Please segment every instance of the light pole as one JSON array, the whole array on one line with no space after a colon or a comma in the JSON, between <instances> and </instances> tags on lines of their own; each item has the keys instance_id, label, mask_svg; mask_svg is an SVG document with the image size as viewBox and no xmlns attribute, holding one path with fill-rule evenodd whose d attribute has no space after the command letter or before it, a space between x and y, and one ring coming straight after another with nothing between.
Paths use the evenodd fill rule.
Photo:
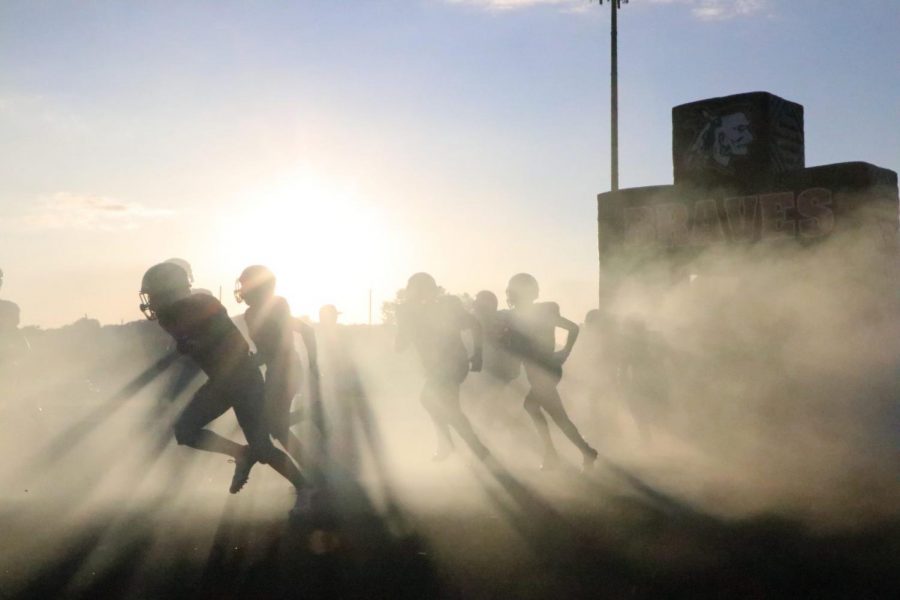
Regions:
<instances>
[{"instance_id":1,"label":"light pole","mask_svg":"<svg viewBox=\"0 0 900 600\"><path fill-rule=\"evenodd\" d=\"M623 1L628 4L628 0L607 0L611 7L611 77L610 100L611 146L611 191L619 190L618 171L618 85L617 62L617 14ZM599 5L603 4L604 0L599 0Z\"/></svg>"},{"instance_id":2,"label":"light pole","mask_svg":"<svg viewBox=\"0 0 900 600\"><path fill-rule=\"evenodd\" d=\"M613 193L619 190L618 165L618 85L617 52L617 14L621 7L623 0L607 0L611 8L611 35L610 40L611 44L610 51L611 68L610 75L611 79L610 94L610 133L611 137L610 144L610 188ZM603 296L604 292L602 260L602 253L599 236L599 219L598 221L598 251L600 260L599 295L599 306L603 306ZM599 5L603 5L604 0L599 0ZM599 204L598 206L598 220L599 218ZM628 0L623 1L628 4Z\"/></svg>"}]
</instances>

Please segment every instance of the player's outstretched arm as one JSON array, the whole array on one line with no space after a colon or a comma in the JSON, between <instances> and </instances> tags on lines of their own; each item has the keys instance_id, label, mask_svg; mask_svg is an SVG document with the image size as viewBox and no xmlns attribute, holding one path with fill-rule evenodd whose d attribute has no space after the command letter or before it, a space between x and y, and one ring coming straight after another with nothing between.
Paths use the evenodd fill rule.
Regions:
<instances>
[{"instance_id":1,"label":"player's outstretched arm","mask_svg":"<svg viewBox=\"0 0 900 600\"><path fill-rule=\"evenodd\" d=\"M309 362L309 369L312 376L317 377L319 373L317 343L314 329L308 324L299 319L294 319L294 331L299 334L305 347Z\"/></svg>"},{"instance_id":2,"label":"player's outstretched arm","mask_svg":"<svg viewBox=\"0 0 900 600\"><path fill-rule=\"evenodd\" d=\"M556 353L556 357L560 365L564 363L568 358L574 346L580 331L579 326L570 320L558 315L554 326L567 331L567 336L564 348Z\"/></svg>"}]
</instances>

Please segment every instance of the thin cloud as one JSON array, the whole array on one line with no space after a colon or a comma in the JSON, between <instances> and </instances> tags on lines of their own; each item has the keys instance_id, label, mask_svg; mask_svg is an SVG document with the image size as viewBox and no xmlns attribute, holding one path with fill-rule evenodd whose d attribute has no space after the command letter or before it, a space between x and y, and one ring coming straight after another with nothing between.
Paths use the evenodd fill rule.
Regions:
<instances>
[{"instance_id":1,"label":"thin cloud","mask_svg":"<svg viewBox=\"0 0 900 600\"><path fill-rule=\"evenodd\" d=\"M680 4L689 7L692 15L702 21L721 21L735 18L763 16L770 14L770 0L650 0L650 2L658 4Z\"/></svg>"},{"instance_id":2,"label":"thin cloud","mask_svg":"<svg viewBox=\"0 0 900 600\"><path fill-rule=\"evenodd\" d=\"M463 4L470 5L493 11L504 11L536 7L541 6L553 6L569 10L578 9L584 5L588 4L587 0L447 0L455 4Z\"/></svg>"},{"instance_id":3,"label":"thin cloud","mask_svg":"<svg viewBox=\"0 0 900 600\"><path fill-rule=\"evenodd\" d=\"M89 132L89 127L83 116L79 114L60 100L48 96L37 94L18 94L2 93L0 97L0 125L7 127L28 127L30 132L36 127L59 133L84 134Z\"/></svg>"},{"instance_id":4,"label":"thin cloud","mask_svg":"<svg viewBox=\"0 0 900 600\"><path fill-rule=\"evenodd\" d=\"M687 6L694 17L702 21L719 21L742 17L762 16L770 14L770 0L648 0L652 4L677 4ZM552 6L570 12L581 12L585 10L592 4L598 4L597 0L446 0L451 3L469 5L492 11L507 11L546 6Z\"/></svg>"},{"instance_id":5,"label":"thin cloud","mask_svg":"<svg viewBox=\"0 0 900 600\"><path fill-rule=\"evenodd\" d=\"M112 231L117 230L133 230L147 222L171 217L175 211L149 208L138 203L121 201L102 196L78 194L67 192L59 192L40 201L32 211L22 216L20 222L26 228L34 230L54 230L67 229Z\"/></svg>"}]
</instances>

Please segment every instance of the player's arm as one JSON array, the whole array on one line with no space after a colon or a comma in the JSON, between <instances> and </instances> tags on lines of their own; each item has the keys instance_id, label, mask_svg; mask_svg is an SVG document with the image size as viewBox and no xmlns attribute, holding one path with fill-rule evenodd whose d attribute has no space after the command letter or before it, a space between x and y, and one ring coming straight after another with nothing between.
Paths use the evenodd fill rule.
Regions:
<instances>
[{"instance_id":1,"label":"player's arm","mask_svg":"<svg viewBox=\"0 0 900 600\"><path fill-rule=\"evenodd\" d=\"M318 354L316 338L314 329L308 324L299 319L292 319L293 328L300 336L303 342L308 358L310 379L309 386L310 400L313 406L321 401L320 374L318 363Z\"/></svg>"},{"instance_id":2,"label":"player's arm","mask_svg":"<svg viewBox=\"0 0 900 600\"><path fill-rule=\"evenodd\" d=\"M309 325L299 319L294 319L294 329L300 336L306 350L308 358L310 371L313 376L318 376L318 362L317 343L314 329Z\"/></svg>"},{"instance_id":3,"label":"player's arm","mask_svg":"<svg viewBox=\"0 0 900 600\"><path fill-rule=\"evenodd\" d=\"M463 325L465 329L469 330L472 336L473 344L473 354L470 360L470 365L471 371L476 372L481 371L483 360L483 340L484 336L482 327L479 321L472 315L468 313L464 313Z\"/></svg>"},{"instance_id":4,"label":"player's arm","mask_svg":"<svg viewBox=\"0 0 900 600\"><path fill-rule=\"evenodd\" d=\"M191 355L200 350L201 346L196 340L186 336L180 336L175 338L175 346L178 353L186 355Z\"/></svg>"},{"instance_id":5,"label":"player's arm","mask_svg":"<svg viewBox=\"0 0 900 600\"><path fill-rule=\"evenodd\" d=\"M567 331L566 341L563 349L555 353L555 357L560 365L564 363L568 358L574 346L580 331L579 326L570 320L563 317L559 314L557 309L555 321L555 327L563 329Z\"/></svg>"}]
</instances>

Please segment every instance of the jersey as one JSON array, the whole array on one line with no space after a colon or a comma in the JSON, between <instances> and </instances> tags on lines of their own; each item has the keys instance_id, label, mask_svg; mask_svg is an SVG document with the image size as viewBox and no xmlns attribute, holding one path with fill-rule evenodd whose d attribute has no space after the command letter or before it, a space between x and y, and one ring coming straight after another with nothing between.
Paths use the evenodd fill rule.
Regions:
<instances>
[{"instance_id":1,"label":"jersey","mask_svg":"<svg viewBox=\"0 0 900 600\"><path fill-rule=\"evenodd\" d=\"M408 336L417 350L427 375L431 377L464 377L468 370L468 354L462 340L461 332L469 326L471 317L464 309L459 299L450 295L440 297L434 303L407 305L399 312L398 317L401 335Z\"/></svg>"},{"instance_id":2,"label":"jersey","mask_svg":"<svg viewBox=\"0 0 900 600\"><path fill-rule=\"evenodd\" d=\"M282 365L300 361L294 345L293 328L293 320L288 303L283 297L275 296L262 305L253 306L248 308L245 314L245 318L249 335L256 347L260 362L266 364L269 369Z\"/></svg>"},{"instance_id":3,"label":"jersey","mask_svg":"<svg viewBox=\"0 0 900 600\"><path fill-rule=\"evenodd\" d=\"M517 378L520 372L521 359L504 346L504 336L510 321L510 311L502 310L480 319L484 335L484 351L483 372L499 381L507 383Z\"/></svg>"},{"instance_id":4,"label":"jersey","mask_svg":"<svg viewBox=\"0 0 900 600\"><path fill-rule=\"evenodd\" d=\"M504 336L504 345L511 352L522 359L526 365L532 364L556 370L560 367L553 360L556 347L555 331L557 323L560 317L560 310L558 304L551 302L544 303L536 303L524 308L510 311L506 316L507 324Z\"/></svg>"},{"instance_id":5,"label":"jersey","mask_svg":"<svg viewBox=\"0 0 900 600\"><path fill-rule=\"evenodd\" d=\"M191 357L211 380L222 380L245 373L247 368L254 368L249 355L249 346L238 329L228 316L226 310L218 300L211 296L201 295L191 295L174 303L158 313L160 326L176 341L178 351Z\"/></svg>"},{"instance_id":6,"label":"jersey","mask_svg":"<svg viewBox=\"0 0 900 600\"><path fill-rule=\"evenodd\" d=\"M20 310L18 305L10 301L0 299L0 368L12 364L28 352L29 346L25 337L18 328L20 320Z\"/></svg>"},{"instance_id":7,"label":"jersey","mask_svg":"<svg viewBox=\"0 0 900 600\"><path fill-rule=\"evenodd\" d=\"M4 299L0 299L0 330L6 331L18 328L20 321L20 307L15 303Z\"/></svg>"}]
</instances>

